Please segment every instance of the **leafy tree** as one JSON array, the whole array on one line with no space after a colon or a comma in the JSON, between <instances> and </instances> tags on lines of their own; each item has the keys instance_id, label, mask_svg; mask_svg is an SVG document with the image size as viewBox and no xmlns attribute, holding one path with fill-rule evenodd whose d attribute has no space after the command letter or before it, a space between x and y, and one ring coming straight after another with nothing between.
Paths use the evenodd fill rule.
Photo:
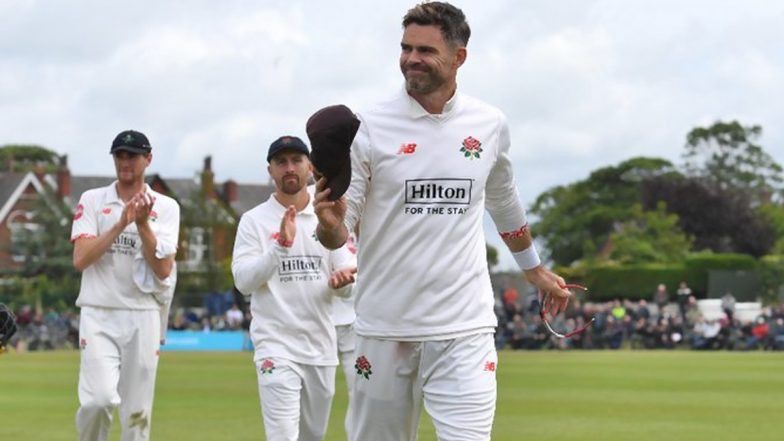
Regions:
<instances>
[{"instance_id":1,"label":"leafy tree","mask_svg":"<svg viewBox=\"0 0 784 441\"><path fill-rule=\"evenodd\" d=\"M499 262L498 250L493 246L489 244L486 244L486 248L487 258L488 265L491 269L496 266Z\"/></svg>"},{"instance_id":2,"label":"leafy tree","mask_svg":"<svg viewBox=\"0 0 784 441\"><path fill-rule=\"evenodd\" d=\"M41 146L35 145L13 144L0 146L0 170L12 172L28 171L32 170L38 165L42 165L45 172L53 172L57 167L59 163L59 155L55 152Z\"/></svg>"},{"instance_id":3,"label":"leafy tree","mask_svg":"<svg viewBox=\"0 0 784 441\"><path fill-rule=\"evenodd\" d=\"M13 303L39 303L60 309L72 306L77 296L80 276L71 263L73 250L70 240L70 211L52 195L45 193L31 203L27 221L24 225L17 225L11 249L14 254L22 257L19 268L3 274L7 285L1 294Z\"/></svg>"},{"instance_id":4,"label":"leafy tree","mask_svg":"<svg viewBox=\"0 0 784 441\"><path fill-rule=\"evenodd\" d=\"M537 198L529 211L539 220L531 225L535 236L545 241L550 252L550 256L556 264L565 266L579 260L589 258L604 245L617 222L621 222L632 217L632 207L641 201L641 183L653 176L676 174L673 166L667 159L638 157L623 162L616 166L602 168L592 172L587 179L570 185L556 187L545 192Z\"/></svg>"},{"instance_id":5,"label":"leafy tree","mask_svg":"<svg viewBox=\"0 0 784 441\"><path fill-rule=\"evenodd\" d=\"M618 231L610 235L612 247L610 258L621 263L629 264L646 263L670 263L684 260L691 247L692 241L679 227L677 215L667 213L666 204L661 201L653 211L643 211L641 204L635 204L632 208L632 218L618 225Z\"/></svg>"},{"instance_id":6,"label":"leafy tree","mask_svg":"<svg viewBox=\"0 0 784 441\"><path fill-rule=\"evenodd\" d=\"M689 175L701 177L717 181L723 188L733 188L752 191L755 200L768 198L774 193L782 191L782 168L756 141L763 131L759 125L745 126L736 121L724 122L718 121L709 127L697 127L688 133L684 156L686 169Z\"/></svg>"},{"instance_id":7,"label":"leafy tree","mask_svg":"<svg viewBox=\"0 0 784 441\"><path fill-rule=\"evenodd\" d=\"M32 203L28 221L25 225L19 226L12 245L14 254L22 256L21 267L17 274L23 277L28 277L46 274L49 278L56 279L64 277L76 277L77 274L72 264L72 254L73 250L70 240L70 211L51 194L43 194Z\"/></svg>"},{"instance_id":8,"label":"leafy tree","mask_svg":"<svg viewBox=\"0 0 784 441\"><path fill-rule=\"evenodd\" d=\"M765 203L757 210L761 217L761 219L768 223L772 228L774 237L774 243L772 249L769 251L773 254L776 254L784 256L784 208L781 204Z\"/></svg>"},{"instance_id":9,"label":"leafy tree","mask_svg":"<svg viewBox=\"0 0 784 441\"><path fill-rule=\"evenodd\" d=\"M773 229L763 216L759 216L751 201L752 196L748 192L723 186L713 180L691 177L659 177L646 180L643 192L643 209L653 210L661 201L666 203L668 211L678 216L680 226L684 232L693 237L695 250L711 250L715 252L748 254L756 258L769 253L773 246L775 234Z\"/></svg>"},{"instance_id":10,"label":"leafy tree","mask_svg":"<svg viewBox=\"0 0 784 441\"><path fill-rule=\"evenodd\" d=\"M206 292L218 292L225 291L231 288L233 284L231 275L230 260L226 259L221 260L217 253L216 235L221 234L233 238L235 232L227 230L227 212L219 200L207 196L207 192L203 189L191 193L189 197L181 201L181 233L187 236L189 229L200 229L205 247L204 256L198 268L190 268L190 271L179 271L177 289L179 293L186 289L186 294L200 295ZM185 299L194 303L196 299ZM196 288L201 292L195 292Z\"/></svg>"}]
</instances>

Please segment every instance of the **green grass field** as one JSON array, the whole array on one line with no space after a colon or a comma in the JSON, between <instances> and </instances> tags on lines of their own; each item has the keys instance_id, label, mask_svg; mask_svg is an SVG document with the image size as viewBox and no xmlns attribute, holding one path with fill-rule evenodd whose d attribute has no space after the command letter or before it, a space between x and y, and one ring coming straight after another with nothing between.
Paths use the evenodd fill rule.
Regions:
<instances>
[{"instance_id":1,"label":"green grass field","mask_svg":"<svg viewBox=\"0 0 784 441\"><path fill-rule=\"evenodd\" d=\"M493 440L498 441L536 440L669 441L784 440L784 353L681 352L625 351L610 352L501 352L498 371L499 395ZM251 353L170 353L161 354L152 427L153 440L199 441L264 439ZM0 356L0 440L75 440L74 415L78 405L76 393L79 353L69 352L8 353ZM344 382L340 374L327 440L344 440L342 423L346 402ZM420 441L436 440L430 419L423 415L420 431ZM115 420L111 440L119 440L119 428Z\"/></svg>"}]
</instances>

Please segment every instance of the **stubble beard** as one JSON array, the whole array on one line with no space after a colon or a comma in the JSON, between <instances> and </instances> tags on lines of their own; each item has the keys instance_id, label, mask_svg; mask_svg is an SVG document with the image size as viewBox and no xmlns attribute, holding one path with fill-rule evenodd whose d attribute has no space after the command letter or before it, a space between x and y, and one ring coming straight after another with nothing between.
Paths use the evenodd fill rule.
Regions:
<instances>
[{"instance_id":1,"label":"stubble beard","mask_svg":"<svg viewBox=\"0 0 784 441\"><path fill-rule=\"evenodd\" d=\"M439 89L446 81L431 69L421 70L403 66L402 70L405 80L406 88L407 92L422 95L427 95ZM409 72L417 72L413 76Z\"/></svg>"},{"instance_id":2,"label":"stubble beard","mask_svg":"<svg viewBox=\"0 0 784 441\"><path fill-rule=\"evenodd\" d=\"M279 187L281 192L288 195L294 195L301 191L303 187L298 176L294 181L288 181L289 176L285 176L281 181Z\"/></svg>"}]
</instances>

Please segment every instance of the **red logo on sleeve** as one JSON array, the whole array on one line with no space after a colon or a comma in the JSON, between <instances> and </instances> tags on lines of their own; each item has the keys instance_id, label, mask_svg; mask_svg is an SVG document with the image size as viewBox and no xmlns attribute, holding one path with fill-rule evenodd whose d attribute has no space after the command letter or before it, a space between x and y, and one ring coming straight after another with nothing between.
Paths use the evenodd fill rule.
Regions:
<instances>
[{"instance_id":1,"label":"red logo on sleeve","mask_svg":"<svg viewBox=\"0 0 784 441\"><path fill-rule=\"evenodd\" d=\"M112 208L107 207L102 210L102 213L106 215L110 214L112 210L110 209Z\"/></svg>"},{"instance_id":2,"label":"red logo on sleeve","mask_svg":"<svg viewBox=\"0 0 784 441\"><path fill-rule=\"evenodd\" d=\"M74 222L75 221L81 218L83 214L84 210L84 208L83 204L78 204L75 211L73 218Z\"/></svg>"},{"instance_id":3,"label":"red logo on sleeve","mask_svg":"<svg viewBox=\"0 0 784 441\"><path fill-rule=\"evenodd\" d=\"M496 370L496 363L494 362L487 361L486 363L485 361L484 371L495 372Z\"/></svg>"}]
</instances>

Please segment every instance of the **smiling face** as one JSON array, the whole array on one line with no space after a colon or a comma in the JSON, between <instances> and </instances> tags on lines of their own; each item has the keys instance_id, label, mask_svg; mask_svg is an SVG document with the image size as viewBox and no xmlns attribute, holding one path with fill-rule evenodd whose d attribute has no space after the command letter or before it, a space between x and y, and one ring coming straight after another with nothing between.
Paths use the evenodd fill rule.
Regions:
<instances>
[{"instance_id":1,"label":"smiling face","mask_svg":"<svg viewBox=\"0 0 784 441\"><path fill-rule=\"evenodd\" d=\"M277 190L282 193L289 195L294 195L306 188L312 171L311 163L306 155L300 152L292 150L283 150L271 158L268 167L268 173L275 183Z\"/></svg>"},{"instance_id":2,"label":"smiling face","mask_svg":"<svg viewBox=\"0 0 784 441\"><path fill-rule=\"evenodd\" d=\"M465 60L466 54L466 48L446 42L439 26L433 25L421 25L413 23L405 27L401 44L400 67L406 81L406 90L413 96L424 96L445 88L450 89L455 87L457 70Z\"/></svg>"}]
</instances>

